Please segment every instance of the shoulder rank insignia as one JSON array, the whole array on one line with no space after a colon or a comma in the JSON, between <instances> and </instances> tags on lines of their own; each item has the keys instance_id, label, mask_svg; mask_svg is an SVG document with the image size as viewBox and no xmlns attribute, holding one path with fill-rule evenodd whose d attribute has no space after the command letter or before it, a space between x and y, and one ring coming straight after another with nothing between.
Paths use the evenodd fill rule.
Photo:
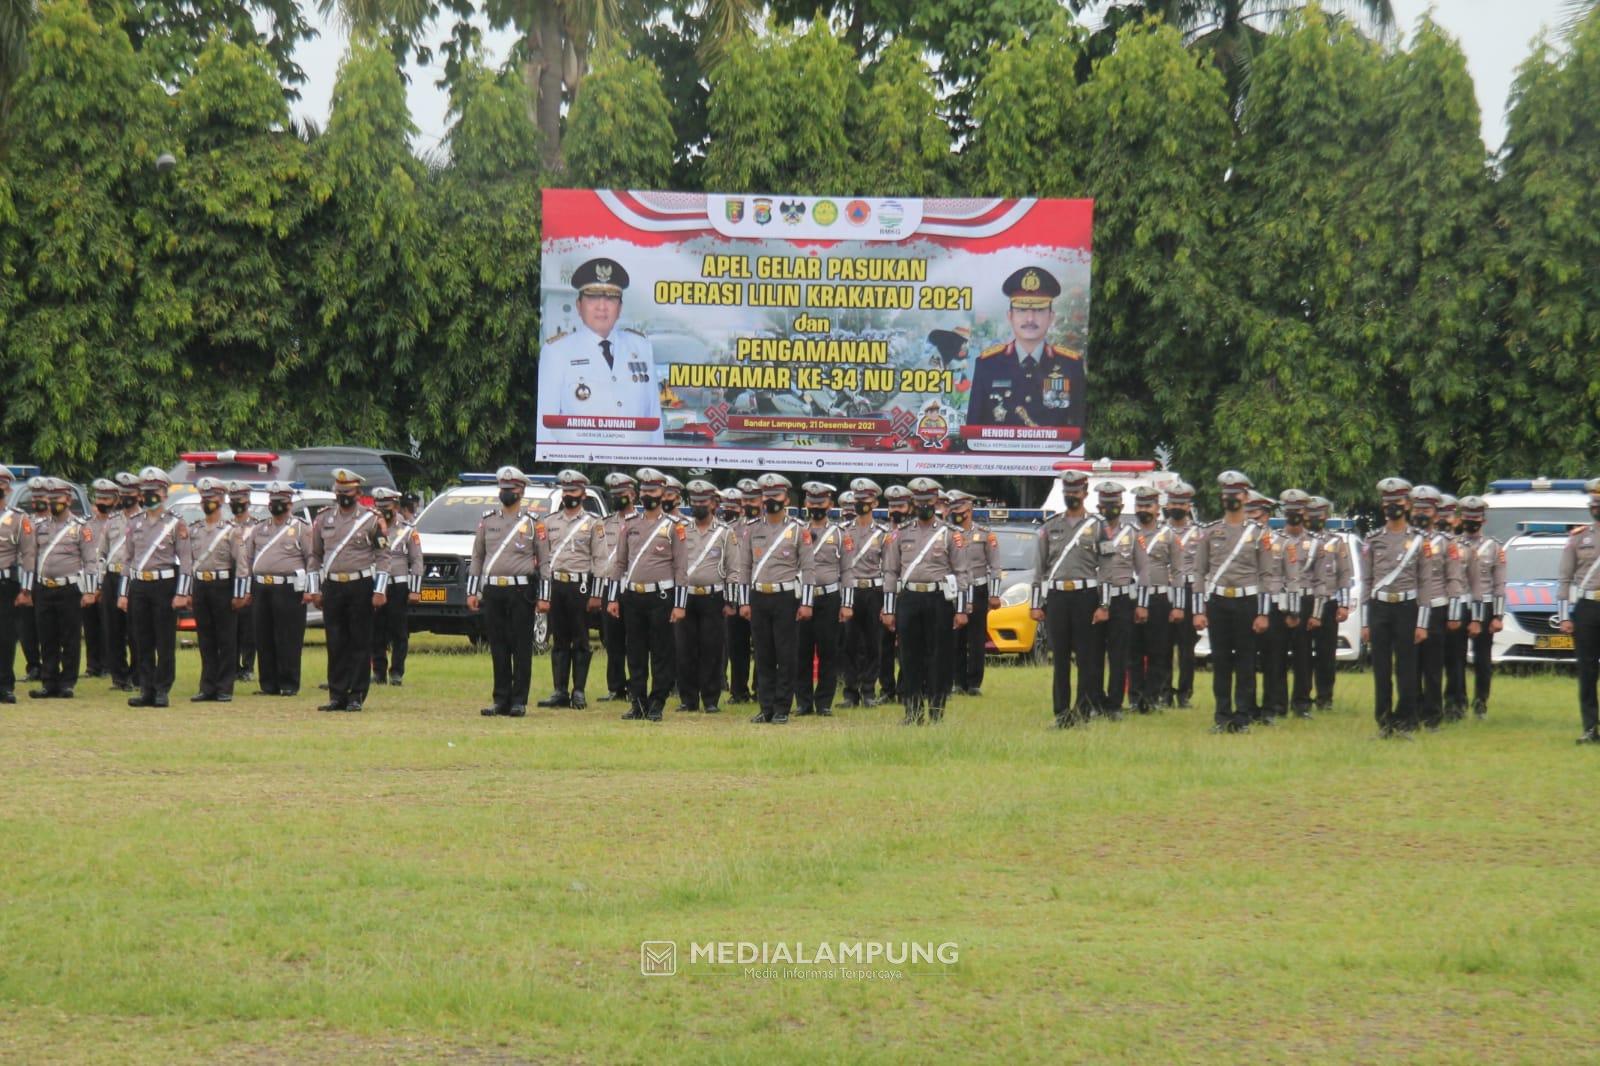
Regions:
<instances>
[{"instance_id":1,"label":"shoulder rank insignia","mask_svg":"<svg viewBox=\"0 0 1600 1066\"><path fill-rule=\"evenodd\" d=\"M979 357L981 359L990 357L1005 352L1009 346L1008 343L1000 343L983 350Z\"/></svg>"},{"instance_id":2,"label":"shoulder rank insignia","mask_svg":"<svg viewBox=\"0 0 1600 1066\"><path fill-rule=\"evenodd\" d=\"M687 535L687 528L686 524L679 523L675 527L676 538L680 541L686 541Z\"/></svg>"}]
</instances>

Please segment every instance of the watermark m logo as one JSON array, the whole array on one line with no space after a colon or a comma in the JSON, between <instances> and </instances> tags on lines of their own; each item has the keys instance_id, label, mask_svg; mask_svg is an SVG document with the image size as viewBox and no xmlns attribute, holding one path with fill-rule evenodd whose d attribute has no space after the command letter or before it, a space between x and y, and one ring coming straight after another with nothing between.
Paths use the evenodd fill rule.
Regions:
<instances>
[{"instance_id":1,"label":"watermark m logo","mask_svg":"<svg viewBox=\"0 0 1600 1066\"><path fill-rule=\"evenodd\" d=\"M642 941L641 946L641 973L646 976L674 976L677 972L677 949L675 941Z\"/></svg>"}]
</instances>

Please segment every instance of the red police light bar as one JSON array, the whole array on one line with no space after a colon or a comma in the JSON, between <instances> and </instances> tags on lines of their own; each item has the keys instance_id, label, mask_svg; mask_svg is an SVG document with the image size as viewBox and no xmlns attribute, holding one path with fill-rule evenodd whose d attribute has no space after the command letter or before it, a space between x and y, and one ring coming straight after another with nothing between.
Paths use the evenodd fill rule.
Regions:
<instances>
[{"instance_id":1,"label":"red police light bar","mask_svg":"<svg viewBox=\"0 0 1600 1066\"><path fill-rule=\"evenodd\" d=\"M1079 470L1089 473L1106 473L1127 474L1148 473L1153 471L1158 467L1154 461L1140 460L1112 460L1103 458L1098 460L1062 460L1053 464L1053 468L1057 471Z\"/></svg>"},{"instance_id":2,"label":"red police light bar","mask_svg":"<svg viewBox=\"0 0 1600 1066\"><path fill-rule=\"evenodd\" d=\"M180 455L181 460L196 465L226 463L265 465L276 462L279 457L277 453L267 452L233 451L229 450L217 452L187 452Z\"/></svg>"}]
</instances>

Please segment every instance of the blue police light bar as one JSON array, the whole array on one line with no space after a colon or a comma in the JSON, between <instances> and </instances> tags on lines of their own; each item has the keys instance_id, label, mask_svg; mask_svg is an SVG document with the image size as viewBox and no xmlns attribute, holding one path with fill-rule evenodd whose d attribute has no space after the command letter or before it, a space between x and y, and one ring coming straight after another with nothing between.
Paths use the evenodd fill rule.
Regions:
<instances>
[{"instance_id":1,"label":"blue police light bar","mask_svg":"<svg viewBox=\"0 0 1600 1066\"><path fill-rule=\"evenodd\" d=\"M1526 521L1516 523L1516 528L1519 533L1535 535L1554 535L1565 536L1574 528L1572 524L1561 522L1537 521Z\"/></svg>"},{"instance_id":2,"label":"blue police light bar","mask_svg":"<svg viewBox=\"0 0 1600 1066\"><path fill-rule=\"evenodd\" d=\"M1046 516L1042 509L1032 509L991 507L989 508L974 508L973 512L974 520L998 523L1042 523Z\"/></svg>"},{"instance_id":3,"label":"blue police light bar","mask_svg":"<svg viewBox=\"0 0 1600 1066\"><path fill-rule=\"evenodd\" d=\"M1494 492L1563 491L1584 491L1585 485L1584 479L1558 479L1534 478L1532 479L1504 479L1493 481L1489 484L1489 491Z\"/></svg>"},{"instance_id":4,"label":"blue police light bar","mask_svg":"<svg viewBox=\"0 0 1600 1066\"><path fill-rule=\"evenodd\" d=\"M4 464L14 477L24 479L40 476L42 472L40 466L28 464Z\"/></svg>"},{"instance_id":5,"label":"blue police light bar","mask_svg":"<svg viewBox=\"0 0 1600 1066\"><path fill-rule=\"evenodd\" d=\"M458 475L458 481L464 485L497 484L498 480L497 474L482 472L463 472ZM543 474L525 474L530 484L554 484L558 481L555 475Z\"/></svg>"}]
</instances>

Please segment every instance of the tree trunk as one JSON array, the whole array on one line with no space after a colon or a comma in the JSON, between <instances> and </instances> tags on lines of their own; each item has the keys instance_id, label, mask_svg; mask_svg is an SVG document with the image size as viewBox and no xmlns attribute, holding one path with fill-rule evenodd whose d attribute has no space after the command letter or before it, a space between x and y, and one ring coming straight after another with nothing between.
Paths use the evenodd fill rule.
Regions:
<instances>
[{"instance_id":1,"label":"tree trunk","mask_svg":"<svg viewBox=\"0 0 1600 1066\"><path fill-rule=\"evenodd\" d=\"M541 136L541 151L546 170L553 173L562 169L561 137L560 124L562 97L562 79L563 37L559 13L555 4L548 0L539 6L535 16L539 62L535 101L536 124Z\"/></svg>"}]
</instances>

